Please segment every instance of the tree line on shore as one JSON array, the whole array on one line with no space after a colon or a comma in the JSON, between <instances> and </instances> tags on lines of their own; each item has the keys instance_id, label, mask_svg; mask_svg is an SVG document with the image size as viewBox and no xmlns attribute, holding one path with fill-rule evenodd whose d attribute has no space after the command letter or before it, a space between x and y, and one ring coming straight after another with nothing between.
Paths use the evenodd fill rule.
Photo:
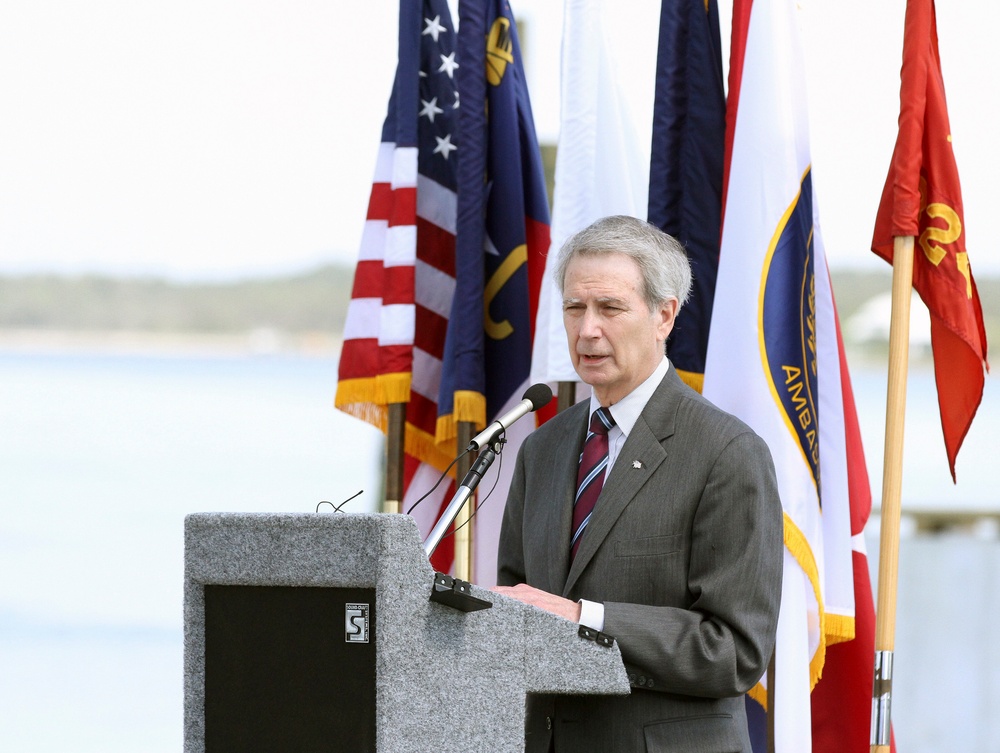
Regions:
<instances>
[{"instance_id":1,"label":"tree line on shore","mask_svg":"<svg viewBox=\"0 0 1000 753\"><path fill-rule=\"evenodd\" d=\"M269 328L290 332L339 332L342 328L350 295L353 269L331 265L298 275L219 282L182 282L146 277L125 278L94 274L67 276L50 274L0 277L0 329L86 331L125 331L163 333L233 333Z\"/></svg>"},{"instance_id":2,"label":"tree line on shore","mask_svg":"<svg viewBox=\"0 0 1000 753\"><path fill-rule=\"evenodd\" d=\"M219 282L181 282L149 277L118 277L94 274L80 275L33 274L0 276L0 330L53 330L87 332L122 331L161 333L237 333L266 328L292 333L321 332L339 336L346 316L354 270L348 266L328 265L300 274ZM891 289L891 269L878 270L836 269L831 271L841 323L845 322L868 300ZM977 277L988 334L992 339L1000 329L1000 277Z\"/></svg>"}]
</instances>

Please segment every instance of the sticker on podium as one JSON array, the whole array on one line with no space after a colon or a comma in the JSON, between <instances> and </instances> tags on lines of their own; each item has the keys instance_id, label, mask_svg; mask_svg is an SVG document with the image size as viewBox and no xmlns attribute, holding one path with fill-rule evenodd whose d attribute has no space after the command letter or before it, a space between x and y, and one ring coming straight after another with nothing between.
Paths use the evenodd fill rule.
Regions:
<instances>
[{"instance_id":1,"label":"sticker on podium","mask_svg":"<svg viewBox=\"0 0 1000 753\"><path fill-rule=\"evenodd\" d=\"M345 622L346 630L345 634L346 642L351 643L369 643L369 604L365 603L347 603L345 606Z\"/></svg>"}]
</instances>

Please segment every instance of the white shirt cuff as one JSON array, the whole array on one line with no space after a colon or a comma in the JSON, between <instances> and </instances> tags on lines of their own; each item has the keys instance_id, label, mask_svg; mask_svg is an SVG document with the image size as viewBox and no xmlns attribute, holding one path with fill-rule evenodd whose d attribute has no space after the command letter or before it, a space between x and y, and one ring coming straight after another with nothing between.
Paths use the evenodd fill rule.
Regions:
<instances>
[{"instance_id":1,"label":"white shirt cuff","mask_svg":"<svg viewBox=\"0 0 1000 753\"><path fill-rule=\"evenodd\" d=\"M581 599L579 602L581 606L581 610L579 624L602 633L604 627L605 608L603 603L589 601Z\"/></svg>"}]
</instances>

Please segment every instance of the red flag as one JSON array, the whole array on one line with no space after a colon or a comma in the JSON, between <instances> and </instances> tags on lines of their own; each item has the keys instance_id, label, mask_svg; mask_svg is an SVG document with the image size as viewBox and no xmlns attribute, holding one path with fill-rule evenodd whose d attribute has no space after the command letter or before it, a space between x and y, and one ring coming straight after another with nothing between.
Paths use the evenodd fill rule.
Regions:
<instances>
[{"instance_id":1,"label":"red flag","mask_svg":"<svg viewBox=\"0 0 1000 753\"><path fill-rule=\"evenodd\" d=\"M942 426L951 473L954 481L956 457L982 398L987 347L980 301L966 251L962 198L953 151L937 42L934 0L908 0L905 21L903 61L901 74L899 132L875 224L872 250L891 263L894 236L915 236L913 286L928 307L931 317L931 337Z\"/></svg>"}]
</instances>

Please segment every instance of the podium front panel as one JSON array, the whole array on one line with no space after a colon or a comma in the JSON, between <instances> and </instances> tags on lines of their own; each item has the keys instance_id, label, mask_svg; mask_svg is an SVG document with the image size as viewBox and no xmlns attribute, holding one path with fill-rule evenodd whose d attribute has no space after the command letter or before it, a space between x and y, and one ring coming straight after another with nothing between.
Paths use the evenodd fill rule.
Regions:
<instances>
[{"instance_id":1,"label":"podium front panel","mask_svg":"<svg viewBox=\"0 0 1000 753\"><path fill-rule=\"evenodd\" d=\"M430 600L435 578L414 519L398 514L196 513L185 518L185 620L184 685L185 753L228 753L232 751L378 751L382 753L462 753L487 749L492 753L523 753L525 693L628 694L629 685L619 650L579 636L579 625L502 595L471 586L472 595L494 603L491 609L467 613Z\"/></svg>"},{"instance_id":2,"label":"podium front panel","mask_svg":"<svg viewBox=\"0 0 1000 753\"><path fill-rule=\"evenodd\" d=\"M303 753L342 750L363 753L376 751L376 679L375 588L205 585L205 753L227 753L239 751L299 751Z\"/></svg>"}]
</instances>

